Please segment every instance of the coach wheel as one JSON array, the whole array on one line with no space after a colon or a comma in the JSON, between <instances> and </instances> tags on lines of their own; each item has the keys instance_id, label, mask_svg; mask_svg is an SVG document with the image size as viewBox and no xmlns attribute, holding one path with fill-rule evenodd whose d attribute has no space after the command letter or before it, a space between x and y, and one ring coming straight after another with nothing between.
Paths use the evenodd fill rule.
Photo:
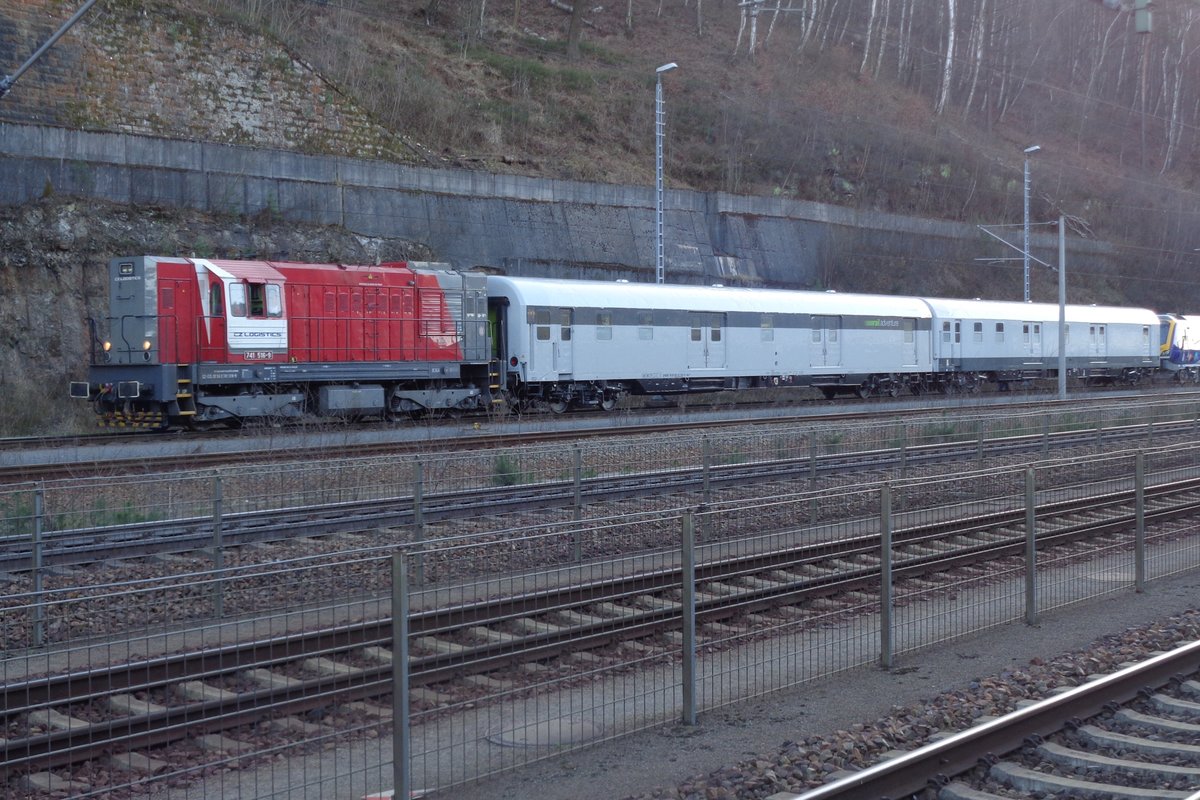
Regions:
<instances>
[{"instance_id":1,"label":"coach wheel","mask_svg":"<svg viewBox=\"0 0 1200 800\"><path fill-rule=\"evenodd\" d=\"M895 381L891 381L886 388L886 393L888 397L895 398L901 395L901 387L899 383Z\"/></svg>"},{"instance_id":2,"label":"coach wheel","mask_svg":"<svg viewBox=\"0 0 1200 800\"><path fill-rule=\"evenodd\" d=\"M866 399L870 397L872 393L872 388L870 384L864 383L855 388L855 395L860 399Z\"/></svg>"},{"instance_id":3,"label":"coach wheel","mask_svg":"<svg viewBox=\"0 0 1200 800\"><path fill-rule=\"evenodd\" d=\"M567 410L569 403L565 400L553 400L549 402L549 408L552 413L557 414L562 414Z\"/></svg>"},{"instance_id":4,"label":"coach wheel","mask_svg":"<svg viewBox=\"0 0 1200 800\"><path fill-rule=\"evenodd\" d=\"M615 410L618 404L617 398L613 396L605 395L601 399L599 405L600 409L605 412L611 412Z\"/></svg>"}]
</instances>

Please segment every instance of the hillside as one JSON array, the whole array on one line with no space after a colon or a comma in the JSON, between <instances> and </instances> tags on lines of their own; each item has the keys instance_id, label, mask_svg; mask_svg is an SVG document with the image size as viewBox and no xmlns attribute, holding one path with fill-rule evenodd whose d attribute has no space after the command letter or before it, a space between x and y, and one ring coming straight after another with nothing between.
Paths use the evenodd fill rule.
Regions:
<instances>
[{"instance_id":1,"label":"hillside","mask_svg":"<svg viewBox=\"0 0 1200 800\"><path fill-rule=\"evenodd\" d=\"M1072 232L1128 247L1127 292L1136 303L1200 305L1190 277L1200 244L1196 187L1200 180L1200 3L1157 3L1152 34L1137 34L1133 12L1088 0L1051 7L1037 0L951 0L945 3L886 0L786 2L748 18L733 0L657 0L582 7L578 58L567 55L571 6L552 0L214 0L102 0L0 103L0 118L379 158L395 161L614 183L654 183L654 68L669 61L681 65L664 78L666 186L796 198L989 225L1019 225L1023 216L1022 148L1035 142L1043 149L1032 161L1031 218L1036 222L1067 214ZM23 55L49 36L75 6L56 0L0 0L0 43ZM871 262L830 265L847 289L870 278ZM997 267L997 294L1012 287L1012 264ZM1073 278L1087 282L1086 264Z\"/></svg>"},{"instance_id":2,"label":"hillside","mask_svg":"<svg viewBox=\"0 0 1200 800\"><path fill-rule=\"evenodd\" d=\"M654 68L671 61L680 67L665 76L665 183L669 187L790 198L992 226L1015 242L1023 215L1023 148L1036 142L1043 150L1031 159L1031 217L1036 223L1066 214L1071 234L1115 243L1121 255L1119 274L1073 263L1070 275L1075 296L1187 311L1199 310L1200 223L1200 5L1181 0L1156 3L1153 33L1137 34L1134 13L1091 0L1049 5L1042 0L944 0L809 0L762 7L753 29L734 0L636 0L581 8L578 56L569 55L570 6L553 0L103 0L0 100L0 119L535 176L648 186L655 180ZM352 259L362 244L350 231L294 226L270 212L255 218L227 218L161 209L123 209L61 197L48 185L42 201L4 211L0 248L0 415L23 428L45 424L37 409L60 403L62 376L80 372L86 333L77 327L103 300L95 271L117 253L213 248L222 254L286 250L299 257ZM8 73L79 7L73 0L0 0L0 73ZM940 294L1019 297L1020 263L939 264ZM828 285L847 290L903 291L879 260L859 247L859 256L823 266ZM437 259L418 242L398 242L393 249Z\"/></svg>"}]
</instances>

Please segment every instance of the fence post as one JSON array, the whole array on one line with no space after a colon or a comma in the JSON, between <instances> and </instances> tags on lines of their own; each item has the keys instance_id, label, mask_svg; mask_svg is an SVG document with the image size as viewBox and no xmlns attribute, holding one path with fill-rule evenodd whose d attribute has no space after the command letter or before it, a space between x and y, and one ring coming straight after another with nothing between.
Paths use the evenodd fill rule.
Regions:
<instances>
[{"instance_id":1,"label":"fence post","mask_svg":"<svg viewBox=\"0 0 1200 800\"><path fill-rule=\"evenodd\" d=\"M393 683L392 702L393 724L393 776L394 798L411 798L411 776L408 767L411 762L411 731L409 715L410 704L409 641L409 593L407 560L404 552L396 551L392 558L392 677Z\"/></svg>"},{"instance_id":2,"label":"fence post","mask_svg":"<svg viewBox=\"0 0 1200 800\"><path fill-rule=\"evenodd\" d=\"M1136 519L1135 538L1135 591L1139 593L1143 592L1145 588L1146 570L1145 513L1145 454L1141 451L1137 451L1135 459L1135 515Z\"/></svg>"},{"instance_id":3,"label":"fence post","mask_svg":"<svg viewBox=\"0 0 1200 800\"><path fill-rule=\"evenodd\" d=\"M32 610L33 620L33 645L40 648L45 642L45 609L43 565L44 498L44 485L39 483L34 493L31 564L33 576L34 606Z\"/></svg>"},{"instance_id":4,"label":"fence post","mask_svg":"<svg viewBox=\"0 0 1200 800\"><path fill-rule=\"evenodd\" d=\"M424 586L424 567L423 550L424 534L423 511L423 465L420 460L414 460L413 490L413 536L414 550L412 567L413 584L418 587Z\"/></svg>"},{"instance_id":5,"label":"fence post","mask_svg":"<svg viewBox=\"0 0 1200 800\"><path fill-rule=\"evenodd\" d=\"M893 665L894 656L893 633L893 569L892 554L893 534L891 502L891 484L884 483L880 490L880 563L881 567L880 584L880 644L881 666L889 670Z\"/></svg>"},{"instance_id":6,"label":"fence post","mask_svg":"<svg viewBox=\"0 0 1200 800\"><path fill-rule=\"evenodd\" d=\"M702 438L702 503L706 505L711 504L711 481L712 447L710 438L706 436Z\"/></svg>"},{"instance_id":7,"label":"fence post","mask_svg":"<svg viewBox=\"0 0 1200 800\"><path fill-rule=\"evenodd\" d=\"M978 464L982 464L984 460L984 432L983 427L984 423L981 419L977 425L977 442L976 446L977 460Z\"/></svg>"},{"instance_id":8,"label":"fence post","mask_svg":"<svg viewBox=\"0 0 1200 800\"><path fill-rule=\"evenodd\" d=\"M1031 625L1036 624L1038 614L1036 594L1036 567L1037 561L1036 538L1036 509L1035 476L1033 468L1026 468L1025 475L1026 541L1025 556L1025 590L1026 622Z\"/></svg>"},{"instance_id":9,"label":"fence post","mask_svg":"<svg viewBox=\"0 0 1200 800\"><path fill-rule=\"evenodd\" d=\"M582 562L582 535L579 524L582 518L582 451L580 445L575 445L573 449L573 519L576 524L572 536L572 554L575 562Z\"/></svg>"},{"instance_id":10,"label":"fence post","mask_svg":"<svg viewBox=\"0 0 1200 800\"><path fill-rule=\"evenodd\" d=\"M1049 452L1050 421L1049 416L1043 416L1042 452L1044 458Z\"/></svg>"},{"instance_id":11,"label":"fence post","mask_svg":"<svg viewBox=\"0 0 1200 800\"><path fill-rule=\"evenodd\" d=\"M215 617L219 619L224 616L224 581L222 574L224 566L223 561L223 481L220 475L214 475L213 484L213 524L212 557L214 579L212 593L213 608Z\"/></svg>"},{"instance_id":12,"label":"fence post","mask_svg":"<svg viewBox=\"0 0 1200 800\"><path fill-rule=\"evenodd\" d=\"M809 471L810 475L809 480L809 488L810 492L815 492L817 485L817 432L813 430L810 438ZM818 512L817 499L815 495L810 502L810 525L816 526L818 519Z\"/></svg>"},{"instance_id":13,"label":"fence post","mask_svg":"<svg viewBox=\"0 0 1200 800\"><path fill-rule=\"evenodd\" d=\"M684 514L682 521L681 575L682 605L682 670L683 724L691 726L696 725L696 663L695 642L696 620L695 571L695 522L693 513L689 512Z\"/></svg>"}]
</instances>

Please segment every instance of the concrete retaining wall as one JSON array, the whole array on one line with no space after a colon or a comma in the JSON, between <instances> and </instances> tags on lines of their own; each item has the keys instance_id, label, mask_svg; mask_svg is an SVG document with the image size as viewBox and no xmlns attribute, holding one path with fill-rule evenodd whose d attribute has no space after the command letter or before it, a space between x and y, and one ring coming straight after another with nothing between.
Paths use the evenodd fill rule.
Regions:
<instances>
[{"instance_id":1,"label":"concrete retaining wall","mask_svg":"<svg viewBox=\"0 0 1200 800\"><path fill-rule=\"evenodd\" d=\"M49 192L96 197L120 203L188 207L212 212L251 215L268 210L290 220L342 226L363 235L407 238L427 243L439 259L461 267L486 266L513 274L584 278L654 280L654 196L652 187L583 183L449 169L415 168L382 162L114 133L98 133L44 126L0 122L0 203L17 204ZM743 284L819 288L835 283L839 265L850 263L882 272L872 291L929 293L929 288L913 285L913 270L896 270L894 287L887 280L891 265L914 260L964 266L981 256L1015 256L969 225L897 216L791 200L669 190L664 195L667 282ZM1108 259L1108 248L1101 243L1072 240L1073 256ZM1039 258L1056 261L1055 237L1041 235L1035 239Z\"/></svg>"}]
</instances>

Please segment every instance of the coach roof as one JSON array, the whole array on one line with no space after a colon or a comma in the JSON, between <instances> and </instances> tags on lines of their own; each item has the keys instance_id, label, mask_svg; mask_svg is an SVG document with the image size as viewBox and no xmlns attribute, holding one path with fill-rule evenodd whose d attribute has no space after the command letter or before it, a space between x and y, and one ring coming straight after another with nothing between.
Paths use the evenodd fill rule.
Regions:
<instances>
[{"instance_id":1,"label":"coach roof","mask_svg":"<svg viewBox=\"0 0 1200 800\"><path fill-rule=\"evenodd\" d=\"M929 308L918 298L876 295L688 285L564 280L499 276L488 276L488 290L490 296L503 296L526 306L576 308L621 308L724 312L803 313L826 315L881 315L927 319L931 316Z\"/></svg>"}]
</instances>

